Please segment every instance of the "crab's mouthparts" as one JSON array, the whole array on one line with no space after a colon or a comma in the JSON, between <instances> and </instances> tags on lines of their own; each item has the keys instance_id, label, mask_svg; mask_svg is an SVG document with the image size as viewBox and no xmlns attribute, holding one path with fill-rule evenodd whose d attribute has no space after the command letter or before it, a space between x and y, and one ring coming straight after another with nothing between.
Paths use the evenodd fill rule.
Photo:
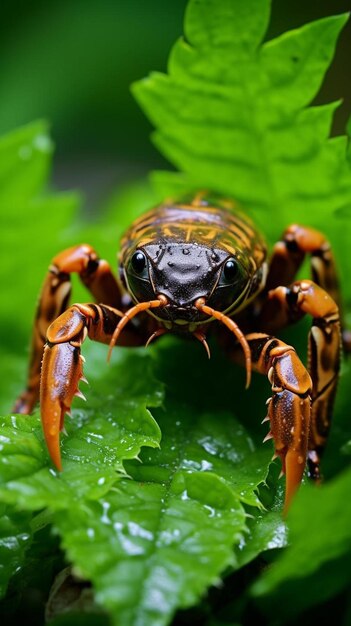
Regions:
<instances>
[{"instance_id":1,"label":"crab's mouthparts","mask_svg":"<svg viewBox=\"0 0 351 626\"><path fill-rule=\"evenodd\" d=\"M244 352L246 368L246 389L250 385L252 368L251 353L248 343L243 333L234 321L223 313L214 309L206 304L206 299L201 297L196 300L194 304L194 308L208 316L213 317L225 325L235 336L239 342ZM167 297L161 294L154 300L139 303L128 310L122 317L116 327L110 341L107 360L110 361L112 350L115 345L122 330L131 319L141 312L149 309L170 306ZM204 345L209 356L209 350L203 334L194 332L194 334ZM165 332L162 328L160 331L156 331L149 339L147 344L155 338ZM178 308L178 317L180 310L190 314L192 309L182 308ZM176 307L173 309L176 311Z\"/></svg>"},{"instance_id":2,"label":"crab's mouthparts","mask_svg":"<svg viewBox=\"0 0 351 626\"><path fill-rule=\"evenodd\" d=\"M181 325L185 325L198 320L199 315L198 309L193 306L184 307L169 303L165 311L165 314L169 320L175 323Z\"/></svg>"}]
</instances>

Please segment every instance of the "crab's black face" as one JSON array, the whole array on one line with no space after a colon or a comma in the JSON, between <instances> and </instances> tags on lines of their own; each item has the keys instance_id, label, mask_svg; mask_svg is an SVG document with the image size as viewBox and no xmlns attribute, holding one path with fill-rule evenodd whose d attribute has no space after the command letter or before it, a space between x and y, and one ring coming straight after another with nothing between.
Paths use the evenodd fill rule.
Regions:
<instances>
[{"instance_id":1,"label":"crab's black face","mask_svg":"<svg viewBox=\"0 0 351 626\"><path fill-rule=\"evenodd\" d=\"M181 324L203 321L204 316L195 306L195 302L200 298L204 298L209 305L223 312L236 303L240 303L245 295L251 279L249 270L244 264L239 255L231 256L223 249L213 249L192 243L176 243L168 244L149 244L135 250L130 256L124 269L124 276L130 291L138 302L152 300L160 294L164 295L168 301L168 305L161 309L157 309L157 317Z\"/></svg>"}]
</instances>

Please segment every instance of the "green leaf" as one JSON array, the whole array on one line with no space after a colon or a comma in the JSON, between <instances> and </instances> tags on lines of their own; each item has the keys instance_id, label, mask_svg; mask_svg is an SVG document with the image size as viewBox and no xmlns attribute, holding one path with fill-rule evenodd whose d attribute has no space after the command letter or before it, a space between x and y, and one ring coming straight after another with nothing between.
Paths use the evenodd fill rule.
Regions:
<instances>
[{"instance_id":1,"label":"green leaf","mask_svg":"<svg viewBox=\"0 0 351 626\"><path fill-rule=\"evenodd\" d=\"M2 553L2 571L8 573L11 578L6 597L3 598L0 604L0 612L3 617L9 615L12 623L16 621L16 607L21 608L21 602L34 605L27 608L33 622L39 623L43 609L42 604L37 605L36 598L45 598L48 594L54 575L63 565L63 554L58 547L58 538L53 534L48 513L45 510L34 516L28 512L20 512L8 509L7 514L10 521L7 532L9 536L5 539L7 550ZM36 606L40 609L36 622L31 610L35 610ZM1 593L5 590L2 586Z\"/></svg>"},{"instance_id":2,"label":"green leaf","mask_svg":"<svg viewBox=\"0 0 351 626\"><path fill-rule=\"evenodd\" d=\"M25 202L30 200L43 190L43 186L46 184L51 161L53 146L48 134L48 124L43 121L38 121L18 129L0 138L0 205L15 201Z\"/></svg>"},{"instance_id":3,"label":"green leaf","mask_svg":"<svg viewBox=\"0 0 351 626\"><path fill-rule=\"evenodd\" d=\"M130 354L126 351L121 354L119 368L113 367L100 382L95 378L92 391L89 395L89 409L75 409L72 418L66 417L67 438L63 437L61 443L64 472L60 473L53 469L45 446L39 416L9 416L1 419L0 495L3 501L26 510L37 510L47 506L52 510L69 508L79 499L95 499L104 495L115 483L124 472L123 461L137 456L142 445L159 446L160 430L145 406L156 406L161 400L161 389L152 375L145 356L137 353ZM102 371L107 349L100 353L100 363L96 349L93 365ZM106 389L111 390L112 380L116 396L107 395ZM142 384L138 383L142 372Z\"/></svg>"},{"instance_id":4,"label":"green leaf","mask_svg":"<svg viewBox=\"0 0 351 626\"><path fill-rule=\"evenodd\" d=\"M259 486L259 496L265 507L265 511L251 509L247 520L248 531L245 535L243 540L235 550L240 569L241 568L260 556L264 559L268 551L277 551L287 546L288 542L288 528L286 523L282 518L281 512L283 507L284 497L284 490L281 482L277 482L278 474L280 471L280 464L272 463L264 484Z\"/></svg>"},{"instance_id":5,"label":"green leaf","mask_svg":"<svg viewBox=\"0 0 351 626\"><path fill-rule=\"evenodd\" d=\"M0 379L0 412L9 411L24 382L24 369L31 329L38 293L51 259L69 240L67 229L78 206L78 195L70 193L49 194L46 188L51 162L53 147L45 122L35 122L10 133L0 139L0 213L1 249L0 280L6 287L6 297L3 297L0 315L0 338L2 349L2 361L7 364L5 375ZM23 381L18 374L22 366Z\"/></svg>"},{"instance_id":6,"label":"green leaf","mask_svg":"<svg viewBox=\"0 0 351 626\"><path fill-rule=\"evenodd\" d=\"M169 59L168 74L154 73L133 86L134 95L156 128L153 138L156 145L181 173L161 176L163 192L168 182L168 193L178 193L183 186L189 189L204 188L232 196L252 214L273 242L292 219L304 221L307 212L310 225L320 227L332 219L333 212L351 206L351 176L345 160L346 138L328 139L333 113L338 103L316 107L304 108L316 95L333 55L337 38L347 19L347 15L332 16L306 25L259 46L266 27L269 3L253 0L243 3L238 1L212 2L205 0L191 0L186 14L185 29L187 40L180 39L175 45Z\"/></svg>"},{"instance_id":7,"label":"green leaf","mask_svg":"<svg viewBox=\"0 0 351 626\"><path fill-rule=\"evenodd\" d=\"M351 439L344 444L342 448L342 452L347 455L351 455Z\"/></svg>"},{"instance_id":8,"label":"green leaf","mask_svg":"<svg viewBox=\"0 0 351 626\"><path fill-rule=\"evenodd\" d=\"M27 512L16 513L10 509L2 514L0 518L0 598L4 596L6 592L9 580L21 567L25 559L25 554L31 544L32 538L32 533L30 523L30 516Z\"/></svg>"},{"instance_id":9,"label":"green leaf","mask_svg":"<svg viewBox=\"0 0 351 626\"><path fill-rule=\"evenodd\" d=\"M211 53L214 48L217 52L230 46L251 50L255 49L262 39L268 25L270 4L269 0L252 0L244 4L239 0L222 0L218 2L214 0L200 1L189 2L187 9L185 24L185 34L190 43Z\"/></svg>"},{"instance_id":10,"label":"green leaf","mask_svg":"<svg viewBox=\"0 0 351 626\"><path fill-rule=\"evenodd\" d=\"M146 482L121 482L116 493L111 492L103 500L59 517L57 522L70 558L78 565L84 575L93 580L99 602L109 609L115 624L122 623L126 626L140 624L152 624L156 626L167 624L177 607L186 607L195 603L209 584L217 582L219 573L234 561L231 544L238 540L245 527L245 514L238 501L227 486L216 475L178 473L169 484Z\"/></svg>"},{"instance_id":11,"label":"green leaf","mask_svg":"<svg viewBox=\"0 0 351 626\"><path fill-rule=\"evenodd\" d=\"M286 547L287 543L287 529L286 525L282 519L281 511L270 511L264 514L260 513L255 515L252 520L249 520L249 534L245 536L245 539L239 547L237 554L240 567L242 567L254 559L259 555L269 550L274 550Z\"/></svg>"},{"instance_id":12,"label":"green leaf","mask_svg":"<svg viewBox=\"0 0 351 626\"><path fill-rule=\"evenodd\" d=\"M94 585L98 602L108 609L117 623L122 613L124 624L148 623L167 624L177 608L192 606L227 567L237 567L239 562L233 550L234 545L244 548L248 521L241 501L261 509L256 490L266 479L271 453L270 447L257 446L252 436L234 417L230 409L236 384L232 380L237 367L228 364L223 376L213 377L223 357L214 348L212 364L208 363L199 345L186 347L188 358L184 363L184 344L172 341L155 352L152 359L144 350L116 350L114 367L107 373L102 359L106 356L106 348L92 345L87 356L87 373L92 383L88 396L88 409L73 409L73 418L66 421L68 436L62 440L63 472L59 475L48 462L38 417L11 416L2 420L3 448L0 460L0 496L3 501L22 509L36 510L47 507L53 524L59 531L69 558ZM161 402L163 385L157 384L152 370L155 366L168 390L164 407L153 411L162 430L161 449L157 448L160 430L145 409L145 405L157 407ZM201 380L193 379L192 371L202 371ZM208 396L201 396L204 386L212 390ZM123 478L123 465L129 478ZM238 388L242 388L243 380L238 380ZM149 447L139 453L141 445ZM140 460L125 462L137 456Z\"/></svg>"},{"instance_id":13,"label":"green leaf","mask_svg":"<svg viewBox=\"0 0 351 626\"><path fill-rule=\"evenodd\" d=\"M229 363L217 346L211 344L211 361L207 360L200 345L196 346L187 345L182 342L171 341L160 344L157 354L157 376L161 378L167 389L165 410L158 409L154 414L160 426L163 438L160 450L149 451L143 455L143 466L133 468L133 475L152 475L162 469L164 479L168 479L168 474L164 469L164 455L169 454L170 471L173 467L187 471L206 471L215 472L228 484L237 497L248 505L261 508L257 492L258 485L265 483L272 454L271 448L261 443L265 433L263 426L258 429L260 415L265 413L264 402L260 410L252 409L252 421L255 425L254 432L250 431L249 406L244 407L245 418L242 419L241 413L233 408L233 399L243 393L243 373L241 369ZM196 380L196 371L201 373L200 379Z\"/></svg>"},{"instance_id":14,"label":"green leaf","mask_svg":"<svg viewBox=\"0 0 351 626\"><path fill-rule=\"evenodd\" d=\"M290 546L275 564L271 566L252 588L253 595L261 601L263 607L276 606L276 616L292 615L320 602L321 598L328 599L350 584L351 580L350 570L351 560L351 537L349 496L351 485L351 470L350 468L321 489L316 489L309 485L303 487L296 498L289 514L289 540ZM294 596L294 604L287 601ZM308 593L304 592L308 588Z\"/></svg>"},{"instance_id":15,"label":"green leaf","mask_svg":"<svg viewBox=\"0 0 351 626\"><path fill-rule=\"evenodd\" d=\"M348 143L348 154L349 162L351 159L351 117L350 115L347 125Z\"/></svg>"},{"instance_id":16,"label":"green leaf","mask_svg":"<svg viewBox=\"0 0 351 626\"><path fill-rule=\"evenodd\" d=\"M321 19L295 30L286 33L262 46L260 58L266 81L267 94L269 98L269 104L273 105L275 114L297 111L311 102L319 89L325 74L334 54L335 44L340 31L348 19L348 14L344 14ZM329 115L329 131L330 127L331 115ZM268 110L265 115L269 114Z\"/></svg>"}]
</instances>

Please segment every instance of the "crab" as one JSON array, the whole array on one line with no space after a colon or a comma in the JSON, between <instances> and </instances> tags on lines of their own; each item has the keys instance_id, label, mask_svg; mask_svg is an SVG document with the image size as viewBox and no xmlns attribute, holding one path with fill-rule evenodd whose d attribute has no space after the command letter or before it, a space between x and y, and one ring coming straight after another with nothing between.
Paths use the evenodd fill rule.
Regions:
<instances>
[{"instance_id":1,"label":"crab","mask_svg":"<svg viewBox=\"0 0 351 626\"><path fill-rule=\"evenodd\" d=\"M274 439L274 456L280 456L286 483L284 511L288 510L294 494L302 479L307 461L308 473L315 480L320 480L320 460L328 435L339 374L342 336L339 311L339 296L336 267L329 243L321 232L296 224L290 225L274 247L269 263L264 238L248 217L232 201L200 194L177 202L167 201L143 215L132 224L122 239L119 257L119 278L115 277L108 263L88 244L77 245L60 253L52 260L40 297L34 325L27 387L17 400L14 411L29 414L40 397L41 415L46 443L53 463L61 471L60 438L65 414L69 413L74 396L83 396L78 385L84 378L81 346L86 337L109 345L108 359L117 341L122 346L146 345L166 333L195 337L210 355L206 337L213 331L229 357L246 366L246 387L250 384L252 369L267 376L272 390L265 421L269 422L269 431L264 441ZM308 363L306 368L293 348L274 335L282 328L307 314L313 318L308 338ZM70 276L75 272L93 296L94 303L68 305L71 289ZM310 256L313 280L293 280L306 255Z\"/></svg>"}]
</instances>

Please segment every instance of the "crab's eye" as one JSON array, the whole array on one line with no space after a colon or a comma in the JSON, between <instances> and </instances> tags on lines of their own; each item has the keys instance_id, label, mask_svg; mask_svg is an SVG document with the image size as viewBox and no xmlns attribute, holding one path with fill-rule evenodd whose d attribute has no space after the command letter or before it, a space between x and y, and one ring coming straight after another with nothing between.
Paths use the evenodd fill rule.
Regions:
<instances>
[{"instance_id":1,"label":"crab's eye","mask_svg":"<svg viewBox=\"0 0 351 626\"><path fill-rule=\"evenodd\" d=\"M131 265L133 269L136 274L141 275L143 272L146 266L146 258L143 252L139 251L136 251L133 255L131 259Z\"/></svg>"},{"instance_id":2,"label":"crab's eye","mask_svg":"<svg viewBox=\"0 0 351 626\"><path fill-rule=\"evenodd\" d=\"M231 282L233 282L237 275L239 270L238 265L235 259L233 258L229 258L231 259L227 260L224 266L223 271L223 275L226 281Z\"/></svg>"}]
</instances>

